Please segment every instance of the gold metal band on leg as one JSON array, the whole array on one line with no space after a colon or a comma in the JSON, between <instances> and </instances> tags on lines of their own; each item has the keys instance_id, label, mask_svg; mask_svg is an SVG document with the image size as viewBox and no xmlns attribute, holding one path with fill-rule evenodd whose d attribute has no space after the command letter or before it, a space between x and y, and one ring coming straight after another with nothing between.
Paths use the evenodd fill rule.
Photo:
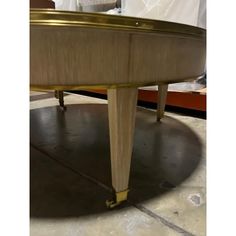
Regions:
<instances>
[{"instance_id":1,"label":"gold metal band on leg","mask_svg":"<svg viewBox=\"0 0 236 236\"><path fill-rule=\"evenodd\" d=\"M119 192L115 192L115 198L112 200L108 200L107 199L106 204L108 208L113 208L119 205L123 202L127 200L129 189Z\"/></svg>"},{"instance_id":2,"label":"gold metal band on leg","mask_svg":"<svg viewBox=\"0 0 236 236\"><path fill-rule=\"evenodd\" d=\"M127 200L127 198L129 190L128 189L126 190L121 192L117 192L116 195L116 200L117 202L121 202Z\"/></svg>"}]
</instances>

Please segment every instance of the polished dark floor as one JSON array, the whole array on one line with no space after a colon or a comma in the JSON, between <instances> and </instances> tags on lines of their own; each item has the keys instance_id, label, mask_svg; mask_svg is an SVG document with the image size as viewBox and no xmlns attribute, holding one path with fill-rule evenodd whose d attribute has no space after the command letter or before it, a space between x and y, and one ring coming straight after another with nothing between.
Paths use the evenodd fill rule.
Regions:
<instances>
[{"instance_id":1,"label":"polished dark floor","mask_svg":"<svg viewBox=\"0 0 236 236\"><path fill-rule=\"evenodd\" d=\"M36 229L37 222L46 221L52 219L64 219L89 217L89 222L93 222L93 216L111 214L111 218L126 214L135 210L136 214L143 214L154 221L146 232L141 231L137 225L136 235L156 235L151 229L160 229L163 235L205 235L205 120L168 113L160 123L156 122L156 111L139 108L137 110L133 153L131 168L129 202L110 212L105 206L105 201L111 197L111 184L109 139L107 109L105 102L91 103L86 103L86 98L82 96L72 95L65 97L65 102L70 99L77 99L78 103L68 104L65 113L55 104L56 100L49 94L35 95L31 100L30 122L31 166L30 170L31 202L32 235L39 235ZM72 235L89 235L89 231L84 230L81 234ZM109 235L105 228L99 235ZM120 235L130 235L126 231ZM83 223L77 222L79 228ZM37 101L41 104L37 109ZM82 97L83 104L78 100ZM156 224L162 225L157 228ZM120 228L116 231L121 233ZM52 233L48 235L56 235Z\"/></svg>"}]
</instances>

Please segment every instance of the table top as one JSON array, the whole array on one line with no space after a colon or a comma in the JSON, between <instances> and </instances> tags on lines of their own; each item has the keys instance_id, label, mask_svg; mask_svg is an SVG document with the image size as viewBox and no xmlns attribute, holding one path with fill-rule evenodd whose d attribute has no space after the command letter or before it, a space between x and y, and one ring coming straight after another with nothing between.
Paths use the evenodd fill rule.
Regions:
<instances>
[{"instance_id":1,"label":"table top","mask_svg":"<svg viewBox=\"0 0 236 236\"><path fill-rule=\"evenodd\" d=\"M163 21L131 17L93 13L51 10L52 9L30 9L30 28L31 32L30 41L30 63L31 75L30 79L31 87L65 90L78 90L78 88L97 87L95 88L132 87L137 87L181 82L199 78L204 74L205 66L205 46L206 30L193 26Z\"/></svg>"},{"instance_id":2,"label":"table top","mask_svg":"<svg viewBox=\"0 0 236 236\"><path fill-rule=\"evenodd\" d=\"M157 32L158 33L162 32L166 34L167 33L175 33L179 35L204 38L206 35L206 30L204 29L193 26L178 23L156 20L125 16L117 15L112 15L100 13L73 12L71 11L62 11L50 9L30 9L30 25L41 25L56 26L79 27L96 27L109 29L116 30L126 30L138 32L153 33Z\"/></svg>"}]
</instances>

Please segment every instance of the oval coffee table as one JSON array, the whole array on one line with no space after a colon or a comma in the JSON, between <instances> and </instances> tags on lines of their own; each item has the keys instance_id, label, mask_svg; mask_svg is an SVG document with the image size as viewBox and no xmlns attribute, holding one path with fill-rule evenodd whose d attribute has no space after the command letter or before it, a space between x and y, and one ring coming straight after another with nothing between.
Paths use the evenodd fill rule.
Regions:
<instances>
[{"instance_id":1,"label":"oval coffee table","mask_svg":"<svg viewBox=\"0 0 236 236\"><path fill-rule=\"evenodd\" d=\"M99 88L108 89L108 110L110 139L111 161L112 183L115 195L113 200L107 202L108 207L114 207L127 199L130 167L132 152L138 87L158 85L159 97L157 119L161 119L163 115L168 84L197 79L204 75L205 65L205 50L206 30L195 27L181 24L138 18L91 13L60 11L46 9L30 9L30 86L32 90L58 90L56 91Z\"/></svg>"}]
</instances>

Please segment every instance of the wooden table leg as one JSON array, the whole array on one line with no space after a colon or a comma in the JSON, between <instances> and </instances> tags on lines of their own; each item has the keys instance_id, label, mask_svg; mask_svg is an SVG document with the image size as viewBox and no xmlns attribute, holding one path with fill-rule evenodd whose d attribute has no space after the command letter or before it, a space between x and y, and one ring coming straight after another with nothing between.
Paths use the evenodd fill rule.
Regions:
<instances>
[{"instance_id":1,"label":"wooden table leg","mask_svg":"<svg viewBox=\"0 0 236 236\"><path fill-rule=\"evenodd\" d=\"M63 91L59 91L59 95L58 93L59 97L59 103L61 108L65 109L64 102L64 96Z\"/></svg>"},{"instance_id":2,"label":"wooden table leg","mask_svg":"<svg viewBox=\"0 0 236 236\"><path fill-rule=\"evenodd\" d=\"M59 99L59 103L60 107L64 110L66 110L66 107L64 105L64 96L63 91L57 90L55 90L55 98Z\"/></svg>"},{"instance_id":3,"label":"wooden table leg","mask_svg":"<svg viewBox=\"0 0 236 236\"><path fill-rule=\"evenodd\" d=\"M110 143L111 160L112 182L113 187L115 191L115 199L111 201L107 201L107 206L111 208L119 204L127 199L130 168L131 159L133 146L133 140L135 124L135 120L137 101L137 88L118 88L114 89L108 89L108 107L109 121Z\"/></svg>"},{"instance_id":4,"label":"wooden table leg","mask_svg":"<svg viewBox=\"0 0 236 236\"><path fill-rule=\"evenodd\" d=\"M158 98L157 105L158 103L157 110L157 121L160 121L164 116L164 112L165 108L166 100L168 89L168 84L163 84L165 85L159 85L158 88Z\"/></svg>"},{"instance_id":5,"label":"wooden table leg","mask_svg":"<svg viewBox=\"0 0 236 236\"><path fill-rule=\"evenodd\" d=\"M58 100L59 97L58 92L60 91L56 90L54 92L55 99L56 97Z\"/></svg>"}]
</instances>

